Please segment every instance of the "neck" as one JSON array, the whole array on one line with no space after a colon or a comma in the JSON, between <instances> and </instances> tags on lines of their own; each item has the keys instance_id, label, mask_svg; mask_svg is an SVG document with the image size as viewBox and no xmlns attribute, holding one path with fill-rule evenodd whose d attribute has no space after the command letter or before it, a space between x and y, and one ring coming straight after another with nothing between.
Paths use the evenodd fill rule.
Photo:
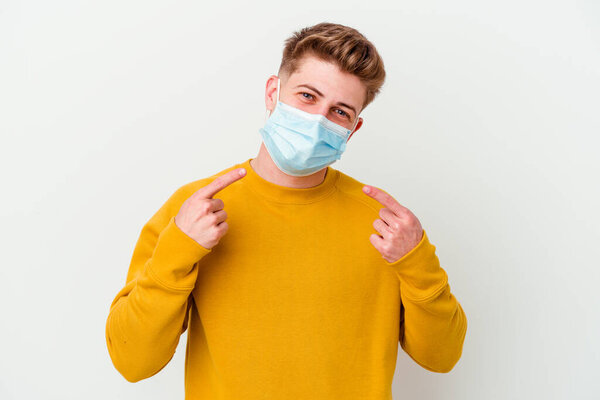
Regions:
<instances>
[{"instance_id":1,"label":"neck","mask_svg":"<svg viewBox=\"0 0 600 400\"><path fill-rule=\"evenodd\" d=\"M258 155L249 162L254 171L262 178L272 183L286 187L297 188L307 188L319 185L324 181L327 170L327 168L324 168L310 175L301 177L291 176L284 173L277 167L271 158L263 142L261 144Z\"/></svg>"}]
</instances>

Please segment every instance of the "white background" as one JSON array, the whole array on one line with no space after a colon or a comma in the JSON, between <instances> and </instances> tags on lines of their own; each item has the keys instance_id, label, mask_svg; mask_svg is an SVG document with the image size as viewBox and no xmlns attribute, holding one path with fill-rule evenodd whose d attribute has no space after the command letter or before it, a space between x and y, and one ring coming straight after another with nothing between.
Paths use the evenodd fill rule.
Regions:
<instances>
[{"instance_id":1,"label":"white background","mask_svg":"<svg viewBox=\"0 0 600 400\"><path fill-rule=\"evenodd\" d=\"M600 5L595 1L367 1L238 2L162 1L1 1L0 6L0 157L1 184L0 399L183 399L185 333L173 359L159 374L132 385L112 365L105 343L105 322L112 299L123 285L134 246L143 225L180 185L211 175L257 154L265 115L264 92L267 77L277 73L284 41L294 30L323 21L352 25L374 43L383 58L388 76L380 96L363 112L364 126L353 136L342 159L332 166L363 182L382 187L420 218L449 277L450 287L467 314L469 324L461 360L449 374L432 373L416 365L400 347L393 389L394 399L600 399L599 211Z\"/></svg>"}]
</instances>

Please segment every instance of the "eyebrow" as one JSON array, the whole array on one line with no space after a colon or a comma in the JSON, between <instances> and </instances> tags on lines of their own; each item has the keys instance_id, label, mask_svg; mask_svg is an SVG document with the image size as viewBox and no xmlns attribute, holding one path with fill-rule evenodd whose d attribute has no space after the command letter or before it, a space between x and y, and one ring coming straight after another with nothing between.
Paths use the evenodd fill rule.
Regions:
<instances>
[{"instance_id":1,"label":"eyebrow","mask_svg":"<svg viewBox=\"0 0 600 400\"><path fill-rule=\"evenodd\" d=\"M320 96L323 96L323 94L315 88L313 86L306 84L301 84L297 86L294 88L305 87L315 92ZM337 102L336 105L344 106L345 107L352 110L354 114L354 116L356 116L356 112L355 108L345 103L341 102Z\"/></svg>"}]
</instances>

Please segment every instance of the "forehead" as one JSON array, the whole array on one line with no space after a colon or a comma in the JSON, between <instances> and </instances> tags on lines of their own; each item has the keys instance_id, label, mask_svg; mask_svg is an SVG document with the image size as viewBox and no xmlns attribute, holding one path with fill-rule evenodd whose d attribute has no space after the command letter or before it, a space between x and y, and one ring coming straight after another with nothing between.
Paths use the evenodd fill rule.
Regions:
<instances>
[{"instance_id":1,"label":"forehead","mask_svg":"<svg viewBox=\"0 0 600 400\"><path fill-rule=\"evenodd\" d=\"M306 56L301 59L298 69L292 74L288 78L286 85L289 91L299 85L307 84L316 88L327 99L335 102L340 101L352 105L359 113L366 95L366 89L364 85L357 76L351 74L341 70L338 66L330 62L311 56Z\"/></svg>"}]
</instances>

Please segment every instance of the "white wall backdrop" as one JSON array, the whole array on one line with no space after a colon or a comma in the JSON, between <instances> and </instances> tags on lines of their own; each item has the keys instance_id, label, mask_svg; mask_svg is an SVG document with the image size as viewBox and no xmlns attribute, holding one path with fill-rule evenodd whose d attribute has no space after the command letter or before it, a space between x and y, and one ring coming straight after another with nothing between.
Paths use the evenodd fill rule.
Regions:
<instances>
[{"instance_id":1,"label":"white wall backdrop","mask_svg":"<svg viewBox=\"0 0 600 400\"><path fill-rule=\"evenodd\" d=\"M104 333L110 302L123 285L135 242L144 223L178 187L256 155L260 144L259 128L264 122L264 85L269 75L277 72L284 40L295 30L326 20L355 27L376 45L385 62L387 79L379 97L363 112L365 122L334 167L366 183L382 187L417 215L435 246L454 293L467 314L469 325L461 360L449 374L434 374L418 366L399 348L393 399L600 399L600 295L599 229L600 41L600 5L597 1L465 0L449 1L233 2L171 1L0 1L0 160L1 182L0 399L182 399L186 333L170 363L156 376L134 384L121 377L109 359Z\"/></svg>"}]
</instances>

